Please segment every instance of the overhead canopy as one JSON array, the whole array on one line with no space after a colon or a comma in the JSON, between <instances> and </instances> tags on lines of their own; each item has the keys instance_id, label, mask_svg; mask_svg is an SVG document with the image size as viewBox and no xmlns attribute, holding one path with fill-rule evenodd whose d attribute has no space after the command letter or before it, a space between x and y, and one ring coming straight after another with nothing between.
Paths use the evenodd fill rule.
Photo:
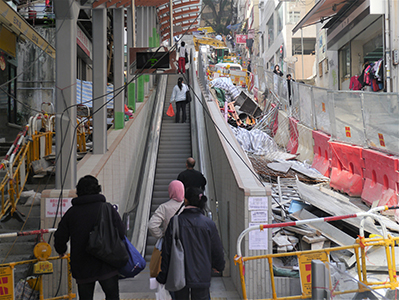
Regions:
<instances>
[{"instance_id":1,"label":"overhead canopy","mask_svg":"<svg viewBox=\"0 0 399 300\"><path fill-rule=\"evenodd\" d=\"M33 28L33 27L10 6L4 1L0 1L0 24L7 27L10 31L14 32L17 36L21 35L32 42L46 53L53 58L55 58L55 48Z\"/></svg>"},{"instance_id":2,"label":"overhead canopy","mask_svg":"<svg viewBox=\"0 0 399 300\"><path fill-rule=\"evenodd\" d=\"M301 28L315 24L319 22L323 22L335 16L346 3L348 3L348 0L321 0L315 4L312 8L297 24L292 30L294 35Z\"/></svg>"}]
</instances>

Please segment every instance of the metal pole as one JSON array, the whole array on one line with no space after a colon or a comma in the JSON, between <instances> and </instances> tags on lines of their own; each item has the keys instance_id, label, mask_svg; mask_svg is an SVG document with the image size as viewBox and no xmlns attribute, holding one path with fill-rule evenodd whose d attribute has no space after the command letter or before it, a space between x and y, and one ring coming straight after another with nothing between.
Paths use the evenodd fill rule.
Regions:
<instances>
[{"instance_id":1,"label":"metal pole","mask_svg":"<svg viewBox=\"0 0 399 300\"><path fill-rule=\"evenodd\" d=\"M132 0L131 8L132 12L132 28L133 42L132 46L135 47L136 47L136 28L135 24L136 26L135 9L135 0Z\"/></svg>"},{"instance_id":2,"label":"metal pole","mask_svg":"<svg viewBox=\"0 0 399 300\"><path fill-rule=\"evenodd\" d=\"M169 1L170 13L170 45L172 48L173 44L173 0L171 0Z\"/></svg>"},{"instance_id":3,"label":"metal pole","mask_svg":"<svg viewBox=\"0 0 399 300\"><path fill-rule=\"evenodd\" d=\"M301 49L302 55L301 53L302 59L302 81L304 78L304 53L303 38L303 30L301 27Z\"/></svg>"},{"instance_id":4,"label":"metal pole","mask_svg":"<svg viewBox=\"0 0 399 300\"><path fill-rule=\"evenodd\" d=\"M386 70L386 86L387 92L391 92L391 84L390 71L391 67L390 52L391 51L390 46L390 23L389 25L390 19L389 7L390 8L389 0L386 0L385 3L385 50L386 60L385 64Z\"/></svg>"}]
</instances>

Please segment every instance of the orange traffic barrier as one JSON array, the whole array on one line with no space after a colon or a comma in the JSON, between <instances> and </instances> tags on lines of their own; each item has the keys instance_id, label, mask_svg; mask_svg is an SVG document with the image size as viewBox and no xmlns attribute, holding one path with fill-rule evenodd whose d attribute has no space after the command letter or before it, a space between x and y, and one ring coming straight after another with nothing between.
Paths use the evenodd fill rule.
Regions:
<instances>
[{"instance_id":1,"label":"orange traffic barrier","mask_svg":"<svg viewBox=\"0 0 399 300\"><path fill-rule=\"evenodd\" d=\"M378 205L397 205L398 201L397 197L399 186L399 158L378 151L367 149L363 149L362 155L365 167L364 176L365 180L362 195L361 193L362 200L366 202L368 205L372 205L376 201L378 201Z\"/></svg>"},{"instance_id":2,"label":"orange traffic barrier","mask_svg":"<svg viewBox=\"0 0 399 300\"><path fill-rule=\"evenodd\" d=\"M356 146L335 142L329 142L332 154L331 159L331 165L330 186L335 189L345 193L351 196L360 197L363 189L363 175L364 163L362 153L363 148Z\"/></svg>"},{"instance_id":3,"label":"orange traffic barrier","mask_svg":"<svg viewBox=\"0 0 399 300\"><path fill-rule=\"evenodd\" d=\"M288 151L292 154L293 154L297 153L298 147L298 135L299 137L298 130L298 120L295 119L291 117L289 117L289 125L290 139L288 142L287 147L287 151Z\"/></svg>"},{"instance_id":4,"label":"orange traffic barrier","mask_svg":"<svg viewBox=\"0 0 399 300\"><path fill-rule=\"evenodd\" d=\"M312 133L314 141L314 157L312 167L316 169L323 175L329 177L330 173L330 169L331 151L329 143L330 136L319 131L313 131Z\"/></svg>"}]
</instances>

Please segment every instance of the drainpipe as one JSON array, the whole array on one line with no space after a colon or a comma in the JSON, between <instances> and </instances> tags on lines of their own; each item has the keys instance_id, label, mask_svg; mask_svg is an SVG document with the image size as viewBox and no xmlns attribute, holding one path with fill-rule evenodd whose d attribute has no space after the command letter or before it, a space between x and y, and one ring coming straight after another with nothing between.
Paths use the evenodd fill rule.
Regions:
<instances>
[{"instance_id":1,"label":"drainpipe","mask_svg":"<svg viewBox=\"0 0 399 300\"><path fill-rule=\"evenodd\" d=\"M391 92L391 82L390 73L391 65L390 54L391 50L390 39L390 15L389 11L390 5L390 0L386 0L388 1L385 1L385 46L386 66L385 64L386 70L386 82L387 82L386 86L387 92Z\"/></svg>"}]
</instances>

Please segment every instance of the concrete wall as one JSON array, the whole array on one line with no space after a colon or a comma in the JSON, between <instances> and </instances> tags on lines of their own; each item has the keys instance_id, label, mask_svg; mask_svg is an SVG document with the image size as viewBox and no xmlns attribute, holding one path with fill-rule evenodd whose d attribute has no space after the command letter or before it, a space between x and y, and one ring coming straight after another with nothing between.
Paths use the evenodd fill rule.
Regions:
<instances>
[{"instance_id":1,"label":"concrete wall","mask_svg":"<svg viewBox=\"0 0 399 300\"><path fill-rule=\"evenodd\" d=\"M238 143L228 125L221 114L218 105L204 93L204 89L202 89L205 108L204 114L205 122L205 128L208 139L208 144L210 155L210 168L213 176L218 208L217 214L214 218L219 226L220 233L226 254L226 267L225 276L231 276L238 291L241 291L241 285L238 266L234 265L234 257L237 253L237 239L241 232L248 227L251 217L248 208L248 197L270 197L270 187L262 185L254 175L251 163ZM245 275L248 299L254 299L264 297L270 297L270 281L267 262L262 259L245 263ZM271 252L271 240L269 241L268 250L249 250L249 240L247 235L243 240L242 247L243 256L263 255Z\"/></svg>"},{"instance_id":2,"label":"concrete wall","mask_svg":"<svg viewBox=\"0 0 399 300\"><path fill-rule=\"evenodd\" d=\"M41 110L41 102L50 102L54 103L55 93L54 89L55 81L55 60L46 54L30 41L18 43L18 64L17 73L22 75L18 77L17 88L17 98L20 99L32 109ZM43 28L37 27L35 28L51 45L55 46L55 28ZM19 105L19 110L28 113L26 106Z\"/></svg>"}]
</instances>

